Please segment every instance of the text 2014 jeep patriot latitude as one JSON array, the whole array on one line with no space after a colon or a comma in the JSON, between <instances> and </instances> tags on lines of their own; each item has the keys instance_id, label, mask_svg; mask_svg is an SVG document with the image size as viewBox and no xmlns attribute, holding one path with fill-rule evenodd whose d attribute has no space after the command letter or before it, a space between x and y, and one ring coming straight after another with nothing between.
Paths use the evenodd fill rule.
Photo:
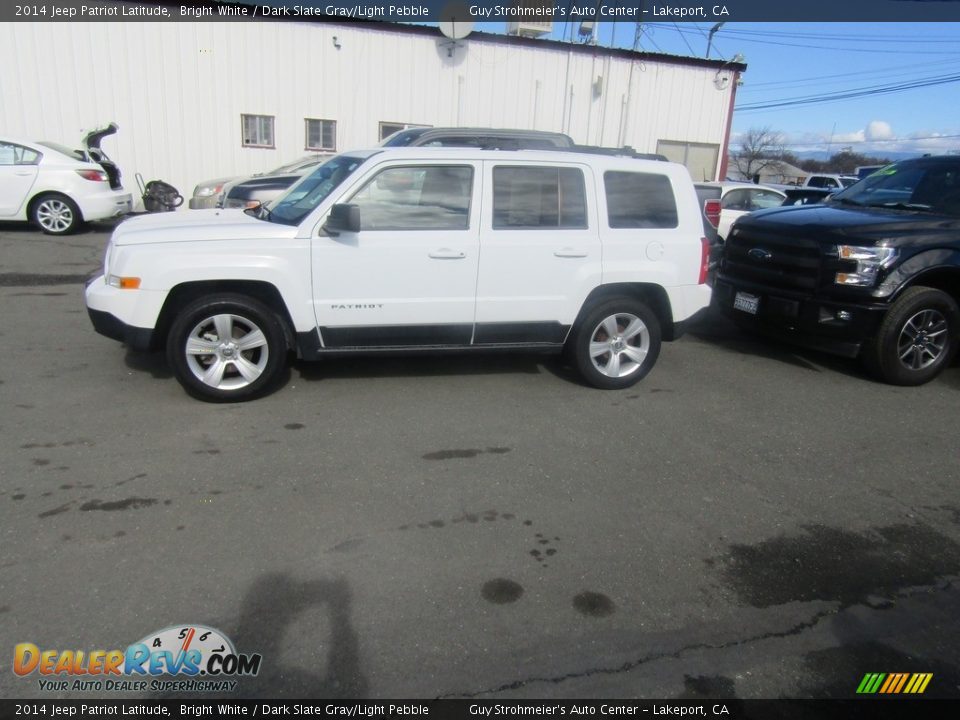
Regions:
<instances>
[{"instance_id":1,"label":"text 2014 jeep patriot latitude","mask_svg":"<svg viewBox=\"0 0 960 720\"><path fill-rule=\"evenodd\" d=\"M763 210L738 220L727 242L715 288L717 303L739 324L773 331L779 336L852 357L859 355L878 378L894 384L917 385L931 380L951 362L960 338L960 156L943 156L904 161L886 167L833 196L827 204Z\"/></svg>"},{"instance_id":2,"label":"text 2014 jeep patriot latitude","mask_svg":"<svg viewBox=\"0 0 960 720\"><path fill-rule=\"evenodd\" d=\"M523 150L509 151L419 147L385 148L338 154L266 207L247 210L198 210L134 218L118 226L108 245L103 274L86 286L86 304L95 329L138 350L165 344L168 360L178 380L194 397L215 401L243 400L265 393L278 381L289 350L308 360L365 351L566 350L586 382L601 388L626 388L641 379L657 361L661 339L676 338L684 321L709 303L710 291L705 284L707 252L696 194L687 170L678 164L597 154Z\"/></svg>"}]
</instances>

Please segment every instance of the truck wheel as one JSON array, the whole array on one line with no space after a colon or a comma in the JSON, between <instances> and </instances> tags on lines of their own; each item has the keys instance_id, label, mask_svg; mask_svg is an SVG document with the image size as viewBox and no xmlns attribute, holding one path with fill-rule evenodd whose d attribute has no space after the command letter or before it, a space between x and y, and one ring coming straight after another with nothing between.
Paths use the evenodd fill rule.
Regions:
<instances>
[{"instance_id":1,"label":"truck wheel","mask_svg":"<svg viewBox=\"0 0 960 720\"><path fill-rule=\"evenodd\" d=\"M887 312L875 337L866 344L863 350L863 360L869 371L878 378L891 384L911 386L923 384L935 378L950 362L957 349L957 334L960 329L960 310L951 296L937 289L925 287L912 287L903 292Z\"/></svg>"},{"instance_id":2,"label":"truck wheel","mask_svg":"<svg viewBox=\"0 0 960 720\"><path fill-rule=\"evenodd\" d=\"M56 235L66 235L75 232L83 223L82 215L77 205L68 196L57 194L47 194L41 196L34 201L31 207L31 219L45 234Z\"/></svg>"},{"instance_id":3,"label":"truck wheel","mask_svg":"<svg viewBox=\"0 0 960 720\"><path fill-rule=\"evenodd\" d=\"M589 311L578 325L571 338L571 351L576 368L587 383L600 389L620 389L630 387L643 378L655 364L660 351L661 339L660 325L654 313L643 302L625 297L606 300Z\"/></svg>"},{"instance_id":4,"label":"truck wheel","mask_svg":"<svg viewBox=\"0 0 960 720\"><path fill-rule=\"evenodd\" d=\"M211 402L232 402L252 399L267 393L279 378L285 365L287 348L283 326L276 313L258 301L242 295L219 295L199 299L179 312L169 331L166 348L168 361L178 380L190 395Z\"/></svg>"}]
</instances>

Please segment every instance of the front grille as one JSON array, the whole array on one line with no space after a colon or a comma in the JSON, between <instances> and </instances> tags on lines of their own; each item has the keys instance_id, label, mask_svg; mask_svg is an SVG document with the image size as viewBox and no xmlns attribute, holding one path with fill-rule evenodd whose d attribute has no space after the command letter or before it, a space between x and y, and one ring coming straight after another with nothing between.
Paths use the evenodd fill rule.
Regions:
<instances>
[{"instance_id":1,"label":"front grille","mask_svg":"<svg viewBox=\"0 0 960 720\"><path fill-rule=\"evenodd\" d=\"M821 254L820 245L812 240L763 234L750 230L740 230L726 240L722 270L725 277L765 286L800 291L815 291L819 283L821 267ZM757 250L752 255L750 250Z\"/></svg>"}]
</instances>

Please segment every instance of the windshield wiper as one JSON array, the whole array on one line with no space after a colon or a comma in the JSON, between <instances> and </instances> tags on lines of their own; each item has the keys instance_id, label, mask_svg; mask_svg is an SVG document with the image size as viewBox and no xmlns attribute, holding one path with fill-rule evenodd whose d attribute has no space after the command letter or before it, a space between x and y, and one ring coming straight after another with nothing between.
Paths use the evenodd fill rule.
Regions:
<instances>
[{"instance_id":1,"label":"windshield wiper","mask_svg":"<svg viewBox=\"0 0 960 720\"><path fill-rule=\"evenodd\" d=\"M863 203L857 202L857 201L842 197L828 197L830 203L838 203L847 204L855 206L863 206Z\"/></svg>"}]
</instances>

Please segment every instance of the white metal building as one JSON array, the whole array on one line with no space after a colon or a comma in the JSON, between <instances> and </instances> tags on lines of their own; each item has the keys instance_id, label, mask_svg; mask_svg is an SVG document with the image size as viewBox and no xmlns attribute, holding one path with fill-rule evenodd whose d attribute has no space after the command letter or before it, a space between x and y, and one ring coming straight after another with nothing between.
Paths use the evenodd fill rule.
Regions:
<instances>
[{"instance_id":1,"label":"white metal building","mask_svg":"<svg viewBox=\"0 0 960 720\"><path fill-rule=\"evenodd\" d=\"M121 132L104 142L104 150L121 166L125 186L137 195L133 173L173 183L188 198L197 182L214 177L265 171L318 149L344 150L376 144L385 134L406 125L524 128L565 132L582 144L629 145L642 152L658 152L688 165L695 180L721 178L728 143L734 95L743 65L475 32L453 45L433 27L380 23L259 21L255 22L113 22L3 23L0 31L0 134L77 145L84 131L116 120Z\"/></svg>"}]
</instances>

